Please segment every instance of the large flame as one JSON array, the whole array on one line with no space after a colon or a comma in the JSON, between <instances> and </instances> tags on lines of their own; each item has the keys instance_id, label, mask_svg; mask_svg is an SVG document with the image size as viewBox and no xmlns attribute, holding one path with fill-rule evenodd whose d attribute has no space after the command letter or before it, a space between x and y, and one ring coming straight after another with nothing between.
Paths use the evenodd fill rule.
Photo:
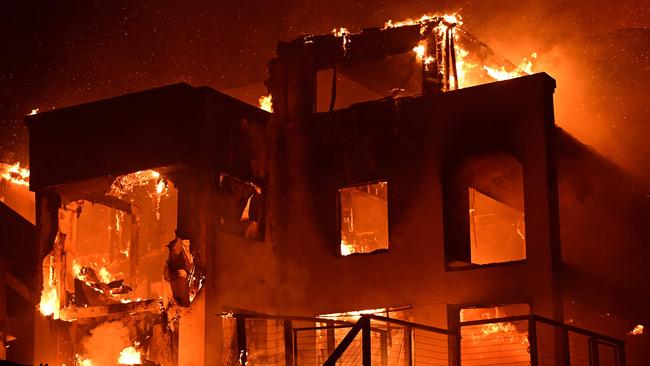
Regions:
<instances>
[{"instance_id":1,"label":"large flame","mask_svg":"<svg viewBox=\"0 0 650 366\"><path fill-rule=\"evenodd\" d=\"M20 185L29 186L29 182L30 172L29 170L21 167L19 162L9 165L11 164L0 163L0 177L5 180L14 184Z\"/></svg>"},{"instance_id":2,"label":"large flame","mask_svg":"<svg viewBox=\"0 0 650 366\"><path fill-rule=\"evenodd\" d=\"M472 71L476 70L477 66L480 66L479 70L483 70L483 75L497 81L505 80L531 74L533 73L533 60L537 58L537 54L533 52L530 58L524 58L522 62L512 70L508 71L505 65L481 65L480 60L474 60L470 61L473 57L467 49L462 44L462 40L459 36L458 32L454 32L453 37L459 88L471 86L480 84L486 81L475 77L471 77ZM433 30L442 36L449 28L460 27L463 23L460 14L448 14L440 15L426 14L416 19L407 19L403 21L394 22L389 19L384 25L384 29L398 27L416 25L420 25L422 34L426 30L426 26L435 22L440 22ZM433 55L427 55L427 43L425 39L413 48L418 60L426 65L435 61ZM452 74L450 84L454 85L455 81Z\"/></svg>"},{"instance_id":3,"label":"large flame","mask_svg":"<svg viewBox=\"0 0 650 366\"><path fill-rule=\"evenodd\" d=\"M120 353L118 357L118 364L123 365L138 365L142 363L141 358L141 354L134 346L130 346L123 349Z\"/></svg>"}]
</instances>

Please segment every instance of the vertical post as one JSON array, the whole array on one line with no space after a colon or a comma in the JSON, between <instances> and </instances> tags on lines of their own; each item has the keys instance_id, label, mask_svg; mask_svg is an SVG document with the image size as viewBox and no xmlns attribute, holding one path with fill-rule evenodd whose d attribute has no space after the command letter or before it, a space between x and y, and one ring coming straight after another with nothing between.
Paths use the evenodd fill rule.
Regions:
<instances>
[{"instance_id":1,"label":"vertical post","mask_svg":"<svg viewBox=\"0 0 650 366\"><path fill-rule=\"evenodd\" d=\"M560 348L561 356L561 360L560 364L569 365L570 363L570 353L569 338L569 334L568 329L564 328L566 327L561 327L559 331L561 339L561 350Z\"/></svg>"},{"instance_id":2,"label":"vertical post","mask_svg":"<svg viewBox=\"0 0 650 366\"><path fill-rule=\"evenodd\" d=\"M622 342L616 346L617 360L617 366L625 366L625 344Z\"/></svg>"},{"instance_id":3,"label":"vertical post","mask_svg":"<svg viewBox=\"0 0 650 366\"><path fill-rule=\"evenodd\" d=\"M461 308L456 305L448 305L447 310L448 329L454 333L447 336L448 344L449 366L460 366L461 354L461 331L460 314Z\"/></svg>"},{"instance_id":4,"label":"vertical post","mask_svg":"<svg viewBox=\"0 0 650 366\"><path fill-rule=\"evenodd\" d=\"M139 209L136 205L132 205L130 214L131 218L130 239L129 254L130 266L129 273L130 279L133 283L137 283L137 271L139 264L139 257L140 253L139 244L139 228L140 216Z\"/></svg>"},{"instance_id":5,"label":"vertical post","mask_svg":"<svg viewBox=\"0 0 650 366\"><path fill-rule=\"evenodd\" d=\"M403 342L404 354L404 366L412 366L413 362L412 361L413 352L412 345L412 328L409 326L404 326Z\"/></svg>"},{"instance_id":6,"label":"vertical post","mask_svg":"<svg viewBox=\"0 0 650 366\"><path fill-rule=\"evenodd\" d=\"M388 366L388 341L387 332L382 331L380 334L380 347L381 361L380 365L383 366Z\"/></svg>"},{"instance_id":7,"label":"vertical post","mask_svg":"<svg viewBox=\"0 0 650 366\"><path fill-rule=\"evenodd\" d=\"M458 325L454 330L454 334L448 336L449 352L449 366L461 366L461 329Z\"/></svg>"},{"instance_id":8,"label":"vertical post","mask_svg":"<svg viewBox=\"0 0 650 366\"><path fill-rule=\"evenodd\" d=\"M588 342L589 348L589 354L590 366L599 366L599 358L598 341L595 337L590 337Z\"/></svg>"},{"instance_id":9,"label":"vertical post","mask_svg":"<svg viewBox=\"0 0 650 366\"><path fill-rule=\"evenodd\" d=\"M294 355L293 357L295 366L296 365L298 365L298 334L296 329L293 329L293 348Z\"/></svg>"},{"instance_id":10,"label":"vertical post","mask_svg":"<svg viewBox=\"0 0 650 366\"><path fill-rule=\"evenodd\" d=\"M292 327L292 320L286 320L283 322L284 330L284 337L285 359L285 366L293 366L294 360L293 355L294 357L294 350Z\"/></svg>"},{"instance_id":11,"label":"vertical post","mask_svg":"<svg viewBox=\"0 0 650 366\"><path fill-rule=\"evenodd\" d=\"M362 316L360 322L362 322L362 366L371 366L371 340L370 319L368 316Z\"/></svg>"},{"instance_id":12,"label":"vertical post","mask_svg":"<svg viewBox=\"0 0 650 366\"><path fill-rule=\"evenodd\" d=\"M247 349L246 344L246 318L239 315L235 315L236 319L237 341L238 358L241 365L246 365L248 357Z\"/></svg>"},{"instance_id":13,"label":"vertical post","mask_svg":"<svg viewBox=\"0 0 650 366\"><path fill-rule=\"evenodd\" d=\"M334 322L332 321L328 321L327 324L328 328L327 329L327 346L328 358L334 350L336 346L335 343L335 329L333 328L334 324Z\"/></svg>"},{"instance_id":14,"label":"vertical post","mask_svg":"<svg viewBox=\"0 0 650 366\"><path fill-rule=\"evenodd\" d=\"M534 316L530 316L528 320L528 324L529 342L531 362L531 366L538 366L539 358L538 360L537 337L536 320Z\"/></svg>"}]
</instances>

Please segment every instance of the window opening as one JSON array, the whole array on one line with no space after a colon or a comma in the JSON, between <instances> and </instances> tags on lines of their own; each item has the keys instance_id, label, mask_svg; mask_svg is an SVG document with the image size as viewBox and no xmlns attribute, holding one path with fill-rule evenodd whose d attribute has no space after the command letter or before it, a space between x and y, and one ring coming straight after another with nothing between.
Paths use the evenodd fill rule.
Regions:
<instances>
[{"instance_id":1,"label":"window opening","mask_svg":"<svg viewBox=\"0 0 650 366\"><path fill-rule=\"evenodd\" d=\"M387 196L389 184L385 181L339 189L341 228L340 254L344 256L355 254L369 253L388 249L388 203Z\"/></svg>"},{"instance_id":2,"label":"window opening","mask_svg":"<svg viewBox=\"0 0 650 366\"><path fill-rule=\"evenodd\" d=\"M242 180L226 174L221 174L219 178L219 190L224 200L225 206L220 212L220 226L224 231L244 237L253 240L264 240L263 209L263 196L261 187L255 183Z\"/></svg>"},{"instance_id":3,"label":"window opening","mask_svg":"<svg viewBox=\"0 0 650 366\"><path fill-rule=\"evenodd\" d=\"M469 201L469 219L471 250L471 262L477 265L522 260L526 258L525 229L524 213L481 192L473 187L468 187Z\"/></svg>"}]
</instances>

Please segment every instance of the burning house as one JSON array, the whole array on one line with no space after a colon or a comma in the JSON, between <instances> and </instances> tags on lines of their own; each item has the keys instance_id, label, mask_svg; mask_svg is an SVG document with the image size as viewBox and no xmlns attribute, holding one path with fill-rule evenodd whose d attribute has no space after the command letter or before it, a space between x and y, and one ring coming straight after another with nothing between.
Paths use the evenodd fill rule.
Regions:
<instances>
[{"instance_id":1,"label":"burning house","mask_svg":"<svg viewBox=\"0 0 650 366\"><path fill-rule=\"evenodd\" d=\"M278 45L276 58L270 61L265 111L210 88L177 84L25 117L30 136L30 191L35 191L39 302L34 328L34 362L55 365L111 365L116 364L193 365L247 364L258 365L362 364L393 365L624 365L627 359L623 340L567 323L558 184L558 131L554 120L553 97L556 82L546 73L531 74L529 61L506 69L488 47L462 29L456 16L429 16L413 21L393 23L354 34L342 28L326 35L306 36Z\"/></svg>"}]
</instances>

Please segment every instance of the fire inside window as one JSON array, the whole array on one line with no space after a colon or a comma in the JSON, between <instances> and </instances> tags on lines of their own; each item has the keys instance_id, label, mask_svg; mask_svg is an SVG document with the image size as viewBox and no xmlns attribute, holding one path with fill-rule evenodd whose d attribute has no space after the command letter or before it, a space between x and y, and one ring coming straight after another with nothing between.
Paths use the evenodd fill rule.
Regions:
<instances>
[{"instance_id":1,"label":"fire inside window","mask_svg":"<svg viewBox=\"0 0 650 366\"><path fill-rule=\"evenodd\" d=\"M526 304L513 304L486 308L465 308L460 310L461 330L461 365L515 365L528 366L531 361L528 328L528 320L509 320L505 318L530 314L530 307ZM463 325L463 322L471 322L475 322L470 325Z\"/></svg>"},{"instance_id":2,"label":"fire inside window","mask_svg":"<svg viewBox=\"0 0 650 366\"><path fill-rule=\"evenodd\" d=\"M58 222L59 228L52 253L46 257L43 263L44 277L50 280L44 282L41 310L45 315L55 314L55 318L59 318L59 307L63 306L61 318L68 319L77 317L76 309L97 306L160 298L165 293L160 270L164 266L167 255L166 243L174 236L177 208L177 191L172 182L155 171L147 170L118 177L104 193L104 186L95 187L89 182L87 187L102 191L91 198L73 197L59 208Z\"/></svg>"},{"instance_id":3,"label":"fire inside window","mask_svg":"<svg viewBox=\"0 0 650 366\"><path fill-rule=\"evenodd\" d=\"M344 256L367 253L388 249L388 202L387 198L388 184L384 181L339 189L341 237L340 253Z\"/></svg>"},{"instance_id":4,"label":"fire inside window","mask_svg":"<svg viewBox=\"0 0 650 366\"><path fill-rule=\"evenodd\" d=\"M496 263L522 260L526 258L524 213L484 194L471 187L468 189L469 199L469 214L471 250L471 263L476 264Z\"/></svg>"}]
</instances>

